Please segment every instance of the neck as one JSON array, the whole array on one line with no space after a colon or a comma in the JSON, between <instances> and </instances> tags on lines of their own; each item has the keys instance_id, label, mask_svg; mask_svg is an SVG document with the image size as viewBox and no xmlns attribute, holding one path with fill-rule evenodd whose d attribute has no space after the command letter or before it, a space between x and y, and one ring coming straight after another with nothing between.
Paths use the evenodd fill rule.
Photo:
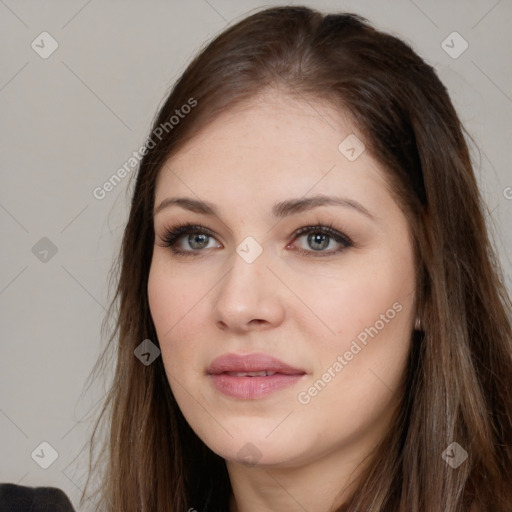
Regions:
<instances>
[{"instance_id":1,"label":"neck","mask_svg":"<svg viewBox=\"0 0 512 512\"><path fill-rule=\"evenodd\" d=\"M352 496L363 468L358 459L351 454L342 457L338 451L334 451L321 460L309 461L301 466L286 467L269 465L265 466L247 466L231 461L226 461L232 488L232 494L230 498L230 512L272 512L276 510L285 510L289 512L325 512L333 509L334 504L338 511Z\"/></svg>"}]
</instances>

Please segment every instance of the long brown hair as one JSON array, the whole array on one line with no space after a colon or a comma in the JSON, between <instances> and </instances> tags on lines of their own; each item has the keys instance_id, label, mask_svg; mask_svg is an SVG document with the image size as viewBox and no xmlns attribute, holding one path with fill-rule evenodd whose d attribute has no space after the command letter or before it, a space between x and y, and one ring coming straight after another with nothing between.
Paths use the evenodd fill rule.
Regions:
<instances>
[{"instance_id":1,"label":"long brown hair","mask_svg":"<svg viewBox=\"0 0 512 512\"><path fill-rule=\"evenodd\" d=\"M174 86L155 119L145 156L140 162L120 254L113 274L118 285L108 313L116 319L100 367L105 371L107 352L114 347L116 364L114 379L91 439L91 458L102 426L106 427L102 484L98 491L104 511L128 512L227 511L231 489L225 463L196 436L183 417L169 387L161 357L148 367L134 357L134 349L146 338L159 345L148 304L147 285L154 241L153 214L156 178L165 161L220 113L271 88L301 98L323 99L349 114L364 137L366 148L385 168L389 187L408 220L416 254L417 286L415 304L425 330L413 332L405 389L394 424L373 454L359 486L347 506L348 511L397 512L462 512L468 510L502 512L512 511L512 306L485 222L486 208L475 179L464 131L446 90L433 69L400 39L374 29L364 18L354 14L324 14L305 7L279 7L259 11L225 30L197 55ZM455 441L467 452L467 460L454 470L441 455ZM177 121L169 121L178 109L182 114Z\"/></svg>"}]
</instances>

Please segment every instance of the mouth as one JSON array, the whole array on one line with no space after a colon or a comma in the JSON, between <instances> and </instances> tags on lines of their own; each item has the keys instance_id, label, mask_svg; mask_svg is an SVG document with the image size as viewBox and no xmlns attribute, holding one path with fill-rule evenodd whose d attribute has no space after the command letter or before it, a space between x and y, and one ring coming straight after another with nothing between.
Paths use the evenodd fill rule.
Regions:
<instances>
[{"instance_id":1,"label":"mouth","mask_svg":"<svg viewBox=\"0 0 512 512\"><path fill-rule=\"evenodd\" d=\"M207 369L207 374L216 390L227 396L244 400L262 398L297 383L306 373L305 371L287 364L280 360L264 354L252 354L246 355L226 354L214 360Z\"/></svg>"},{"instance_id":2,"label":"mouth","mask_svg":"<svg viewBox=\"0 0 512 512\"><path fill-rule=\"evenodd\" d=\"M287 375L306 374L304 370L292 366L274 357L264 354L258 353L242 355L233 353L228 353L214 359L207 369L207 373L211 375L216 375L224 373L236 376L244 376L259 377L272 375L277 373ZM247 374L245 375L234 375L236 374Z\"/></svg>"},{"instance_id":3,"label":"mouth","mask_svg":"<svg viewBox=\"0 0 512 512\"><path fill-rule=\"evenodd\" d=\"M221 372L223 373L230 376L241 377L262 377L275 375L278 372L263 370L262 371L244 372L238 372L234 371L226 372Z\"/></svg>"}]
</instances>

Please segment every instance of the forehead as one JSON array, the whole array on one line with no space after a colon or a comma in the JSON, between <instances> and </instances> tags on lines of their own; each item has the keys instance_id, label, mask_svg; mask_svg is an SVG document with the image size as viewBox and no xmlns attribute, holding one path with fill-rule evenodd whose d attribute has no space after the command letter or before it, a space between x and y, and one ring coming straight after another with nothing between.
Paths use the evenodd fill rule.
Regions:
<instances>
[{"instance_id":1,"label":"forehead","mask_svg":"<svg viewBox=\"0 0 512 512\"><path fill-rule=\"evenodd\" d=\"M378 162L365 150L355 159L349 159L354 153L346 153L348 140L358 153L364 146L363 136L358 132L347 114L324 102L285 95L264 94L247 103L224 112L211 123L197 133L192 140L165 163L158 177L156 192L156 202L174 192L192 194L215 201L230 196L238 199L239 203L257 199L266 202L286 196L300 197L308 193L331 193L334 189L342 193L376 200L376 195L384 193L385 176Z\"/></svg>"}]
</instances>

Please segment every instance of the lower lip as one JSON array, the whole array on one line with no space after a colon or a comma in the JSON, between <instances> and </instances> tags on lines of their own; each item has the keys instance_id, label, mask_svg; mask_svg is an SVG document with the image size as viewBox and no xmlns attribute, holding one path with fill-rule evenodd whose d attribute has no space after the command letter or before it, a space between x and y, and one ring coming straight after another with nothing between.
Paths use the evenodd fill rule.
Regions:
<instances>
[{"instance_id":1,"label":"lower lip","mask_svg":"<svg viewBox=\"0 0 512 512\"><path fill-rule=\"evenodd\" d=\"M303 374L295 374L291 375L281 374L275 374L270 376L250 377L242 377L232 376L225 373L220 374L211 374L210 376L216 389L227 396L243 399L255 399L264 397L275 392L293 385L305 375Z\"/></svg>"}]
</instances>

